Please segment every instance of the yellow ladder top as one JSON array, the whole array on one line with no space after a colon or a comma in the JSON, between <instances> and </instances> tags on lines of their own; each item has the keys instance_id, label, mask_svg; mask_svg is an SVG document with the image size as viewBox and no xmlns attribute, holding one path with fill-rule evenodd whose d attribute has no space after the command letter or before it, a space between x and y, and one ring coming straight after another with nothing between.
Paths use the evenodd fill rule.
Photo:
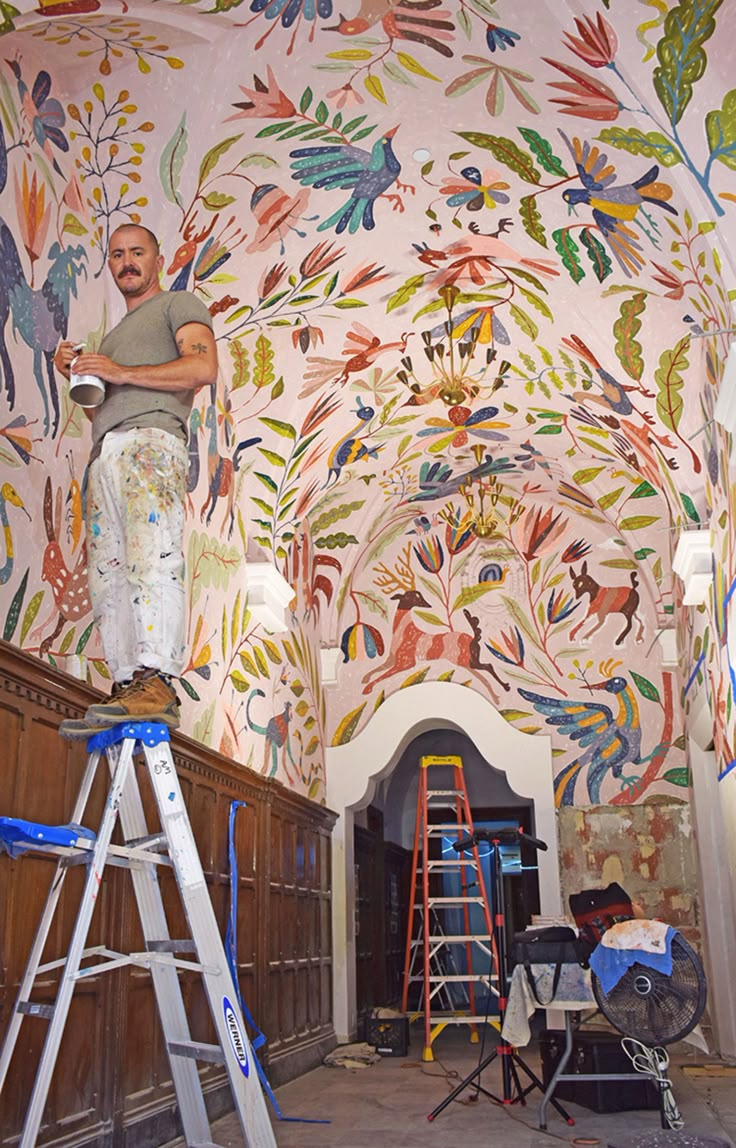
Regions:
<instances>
[{"instance_id":1,"label":"yellow ladder top","mask_svg":"<svg viewBox=\"0 0 736 1148\"><path fill-rule=\"evenodd\" d=\"M420 759L420 764L421 768L425 768L436 765L449 765L462 770L462 757L455 755L449 755L445 756L439 755L423 755Z\"/></svg>"}]
</instances>

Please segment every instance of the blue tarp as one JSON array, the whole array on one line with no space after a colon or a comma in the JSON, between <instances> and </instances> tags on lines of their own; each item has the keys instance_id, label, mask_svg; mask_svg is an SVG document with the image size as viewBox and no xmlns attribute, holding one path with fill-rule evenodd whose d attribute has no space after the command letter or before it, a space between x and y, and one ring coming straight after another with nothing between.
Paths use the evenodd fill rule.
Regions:
<instances>
[{"instance_id":1,"label":"blue tarp","mask_svg":"<svg viewBox=\"0 0 736 1148\"><path fill-rule=\"evenodd\" d=\"M74 847L80 837L93 841L95 840L95 832L71 823L66 825L48 825L10 817L0 817L0 850L4 849L13 858L24 852L40 846L57 846Z\"/></svg>"}]
</instances>

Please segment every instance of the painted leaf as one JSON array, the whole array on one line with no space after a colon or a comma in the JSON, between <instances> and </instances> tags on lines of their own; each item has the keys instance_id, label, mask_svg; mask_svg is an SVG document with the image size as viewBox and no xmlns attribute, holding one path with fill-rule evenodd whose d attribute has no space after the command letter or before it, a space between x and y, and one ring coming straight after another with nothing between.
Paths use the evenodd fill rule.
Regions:
<instances>
[{"instance_id":1,"label":"painted leaf","mask_svg":"<svg viewBox=\"0 0 736 1148\"><path fill-rule=\"evenodd\" d=\"M67 212L64 217L62 228L62 233L67 233L77 235L87 234L88 230L73 213Z\"/></svg>"},{"instance_id":2,"label":"painted leaf","mask_svg":"<svg viewBox=\"0 0 736 1148\"><path fill-rule=\"evenodd\" d=\"M426 667L411 674L403 681L399 687L400 690L422 682L426 677L429 671L429 666Z\"/></svg>"},{"instance_id":3,"label":"painted leaf","mask_svg":"<svg viewBox=\"0 0 736 1148\"><path fill-rule=\"evenodd\" d=\"M364 500L355 502L338 504L334 506L310 520L312 533L315 534L321 532L338 521L348 517L353 513L361 509L365 503Z\"/></svg>"},{"instance_id":4,"label":"painted leaf","mask_svg":"<svg viewBox=\"0 0 736 1148\"><path fill-rule=\"evenodd\" d=\"M321 549L333 550L346 548L346 546L358 544L358 538L354 535L340 531L325 536L321 535L315 539L315 546Z\"/></svg>"},{"instance_id":5,"label":"painted leaf","mask_svg":"<svg viewBox=\"0 0 736 1148\"><path fill-rule=\"evenodd\" d=\"M184 113L176 129L162 151L159 166L159 172L163 190L167 199L183 209L184 205L183 200L179 192L179 183L188 145L188 134L186 126L186 113Z\"/></svg>"},{"instance_id":6,"label":"painted leaf","mask_svg":"<svg viewBox=\"0 0 736 1148\"><path fill-rule=\"evenodd\" d=\"M231 671L229 677L231 682L237 692L244 693L249 689L249 683L245 677L241 674L239 670L235 669Z\"/></svg>"},{"instance_id":7,"label":"painted leaf","mask_svg":"<svg viewBox=\"0 0 736 1148\"><path fill-rule=\"evenodd\" d=\"M275 374L273 366L274 354L271 342L264 334L259 334L256 341L254 360L253 384L258 388L272 385L275 379Z\"/></svg>"},{"instance_id":8,"label":"painted leaf","mask_svg":"<svg viewBox=\"0 0 736 1148\"><path fill-rule=\"evenodd\" d=\"M25 611L21 627L20 640L19 645L22 648L25 639L38 613L45 591L40 589L32 598ZM69 632L72 636L71 641L74 634L74 627ZM62 644L62 653L63 651L63 642Z\"/></svg>"},{"instance_id":9,"label":"painted leaf","mask_svg":"<svg viewBox=\"0 0 736 1148\"><path fill-rule=\"evenodd\" d=\"M75 649L75 654L79 655L82 654L92 634L94 623L91 621L80 637Z\"/></svg>"},{"instance_id":10,"label":"painted leaf","mask_svg":"<svg viewBox=\"0 0 736 1148\"><path fill-rule=\"evenodd\" d=\"M586 250L594 272L599 282L603 282L612 271L611 260L604 246L588 228L582 228L580 235L581 241Z\"/></svg>"},{"instance_id":11,"label":"painted leaf","mask_svg":"<svg viewBox=\"0 0 736 1148\"><path fill-rule=\"evenodd\" d=\"M367 702L362 702L357 708L346 714L336 727L331 744L333 746L343 745L349 743L356 729Z\"/></svg>"},{"instance_id":12,"label":"painted leaf","mask_svg":"<svg viewBox=\"0 0 736 1148\"><path fill-rule=\"evenodd\" d=\"M180 677L178 680L178 685L181 685L185 693L195 701L200 701L200 696L195 689L186 678ZM197 739L202 741L204 740L195 726L193 734ZM204 744L208 744L205 741Z\"/></svg>"},{"instance_id":13,"label":"painted leaf","mask_svg":"<svg viewBox=\"0 0 736 1148\"><path fill-rule=\"evenodd\" d=\"M404 305L409 301L424 282L425 278L425 274L419 274L410 277L390 298L385 309L389 312Z\"/></svg>"},{"instance_id":14,"label":"painted leaf","mask_svg":"<svg viewBox=\"0 0 736 1148\"><path fill-rule=\"evenodd\" d=\"M705 121L706 133L711 153L711 159L716 159L732 169L736 169L736 89L732 89L725 97L721 109L712 111L707 114Z\"/></svg>"},{"instance_id":15,"label":"painted leaf","mask_svg":"<svg viewBox=\"0 0 736 1148\"><path fill-rule=\"evenodd\" d=\"M11 642L17 626L24 597L27 588L29 573L29 569L26 569L19 586L12 600L6 616L3 632L3 639Z\"/></svg>"},{"instance_id":16,"label":"painted leaf","mask_svg":"<svg viewBox=\"0 0 736 1148\"><path fill-rule=\"evenodd\" d=\"M641 318L646 308L646 293L640 292L623 301L620 306L619 315L613 326L613 333L616 340L615 351L620 363L628 376L636 381L641 381L644 369L644 363L642 355L642 347L637 337L641 328Z\"/></svg>"},{"instance_id":17,"label":"painted leaf","mask_svg":"<svg viewBox=\"0 0 736 1148\"><path fill-rule=\"evenodd\" d=\"M548 246L546 233L536 198L533 194L521 198L519 202L519 213L524 229L531 238L543 248Z\"/></svg>"},{"instance_id":18,"label":"painted leaf","mask_svg":"<svg viewBox=\"0 0 736 1148\"><path fill-rule=\"evenodd\" d=\"M582 469L575 472L572 477L574 482L579 485L582 485L593 481L604 468L602 465L597 467L591 467Z\"/></svg>"},{"instance_id":19,"label":"painted leaf","mask_svg":"<svg viewBox=\"0 0 736 1148\"><path fill-rule=\"evenodd\" d=\"M624 491L625 487L620 487L606 493L606 494L598 499L598 504L601 510L605 510L614 505Z\"/></svg>"},{"instance_id":20,"label":"painted leaf","mask_svg":"<svg viewBox=\"0 0 736 1148\"><path fill-rule=\"evenodd\" d=\"M693 501L691 497L685 493L681 492L680 496L683 506L690 521L700 524L700 517Z\"/></svg>"},{"instance_id":21,"label":"painted leaf","mask_svg":"<svg viewBox=\"0 0 736 1148\"><path fill-rule=\"evenodd\" d=\"M663 775L663 779L673 785L686 788L690 785L690 772L689 767L685 766L676 767L666 771Z\"/></svg>"},{"instance_id":22,"label":"painted leaf","mask_svg":"<svg viewBox=\"0 0 736 1148\"><path fill-rule=\"evenodd\" d=\"M510 304L509 310L509 314L520 329L532 341L536 341L539 331L538 326L528 313L515 304Z\"/></svg>"},{"instance_id":23,"label":"painted leaf","mask_svg":"<svg viewBox=\"0 0 736 1148\"><path fill-rule=\"evenodd\" d=\"M382 83L378 77L373 75L368 75L364 81L364 85L369 94L382 103L387 104L386 98Z\"/></svg>"},{"instance_id":24,"label":"painted leaf","mask_svg":"<svg viewBox=\"0 0 736 1148\"><path fill-rule=\"evenodd\" d=\"M408 71L417 75L439 82L439 78L427 70L417 61L411 56L404 52L397 52L397 59L401 65Z\"/></svg>"},{"instance_id":25,"label":"painted leaf","mask_svg":"<svg viewBox=\"0 0 736 1148\"><path fill-rule=\"evenodd\" d=\"M397 83L413 87L416 86L406 73L392 60L387 60L382 63L383 73L390 79Z\"/></svg>"},{"instance_id":26,"label":"painted leaf","mask_svg":"<svg viewBox=\"0 0 736 1148\"><path fill-rule=\"evenodd\" d=\"M541 183L541 174L534 164L532 156L517 145L514 141L507 138L473 131L455 133L474 146L490 150L495 159L506 166L526 182L536 184Z\"/></svg>"},{"instance_id":27,"label":"painted leaf","mask_svg":"<svg viewBox=\"0 0 736 1148\"><path fill-rule=\"evenodd\" d=\"M205 208L210 211L219 211L235 202L235 197L227 194L215 191L211 191L201 197L201 201Z\"/></svg>"},{"instance_id":28,"label":"painted leaf","mask_svg":"<svg viewBox=\"0 0 736 1148\"><path fill-rule=\"evenodd\" d=\"M633 680L642 696L648 700L659 702L660 696L658 691L652 682L633 671L629 671Z\"/></svg>"},{"instance_id":29,"label":"painted leaf","mask_svg":"<svg viewBox=\"0 0 736 1148\"><path fill-rule=\"evenodd\" d=\"M542 168L549 173L563 177L568 175L561 160L554 153L551 143L532 128L520 127L518 130L525 140Z\"/></svg>"},{"instance_id":30,"label":"painted leaf","mask_svg":"<svg viewBox=\"0 0 736 1148\"><path fill-rule=\"evenodd\" d=\"M690 365L687 357L688 337L680 340L675 349L662 351L659 361L659 365L655 373L657 388L656 408L660 419L668 429L676 431L682 415L684 406L682 394L684 383L682 373Z\"/></svg>"},{"instance_id":31,"label":"painted leaf","mask_svg":"<svg viewBox=\"0 0 736 1148\"><path fill-rule=\"evenodd\" d=\"M656 490L648 481L644 480L637 485L630 495L630 498L635 499L654 496L658 493Z\"/></svg>"},{"instance_id":32,"label":"painted leaf","mask_svg":"<svg viewBox=\"0 0 736 1148\"><path fill-rule=\"evenodd\" d=\"M231 379L231 388L234 390L246 385L249 380L250 374L249 358L247 349L239 339L234 339L229 342L229 351L233 364L233 373Z\"/></svg>"},{"instance_id":33,"label":"painted leaf","mask_svg":"<svg viewBox=\"0 0 736 1148\"><path fill-rule=\"evenodd\" d=\"M568 228L562 228L554 231L552 236L556 249L562 260L563 264L570 274L575 283L579 283L585 276L585 272L580 262L579 255L579 248Z\"/></svg>"},{"instance_id":34,"label":"painted leaf","mask_svg":"<svg viewBox=\"0 0 736 1148\"><path fill-rule=\"evenodd\" d=\"M642 515L638 515L629 517L620 521L619 526L619 530L641 530L660 521L660 516Z\"/></svg>"},{"instance_id":35,"label":"painted leaf","mask_svg":"<svg viewBox=\"0 0 736 1148\"><path fill-rule=\"evenodd\" d=\"M239 653L239 658L244 669L254 677L259 677L260 675L254 660L248 652L242 649Z\"/></svg>"},{"instance_id":36,"label":"painted leaf","mask_svg":"<svg viewBox=\"0 0 736 1148\"><path fill-rule=\"evenodd\" d=\"M222 155L224 155L229 148L242 138L242 133L229 137L215 145L206 153L201 162L199 172L199 181L200 185L205 181L207 177L214 169Z\"/></svg>"},{"instance_id":37,"label":"painted leaf","mask_svg":"<svg viewBox=\"0 0 736 1148\"><path fill-rule=\"evenodd\" d=\"M636 128L627 128L616 127L602 129L597 137L619 149L624 150L631 154L654 158L664 167L671 167L682 162L682 157L674 145L661 133L657 131L644 132Z\"/></svg>"},{"instance_id":38,"label":"painted leaf","mask_svg":"<svg viewBox=\"0 0 736 1148\"><path fill-rule=\"evenodd\" d=\"M262 651L257 645L252 647L253 656L257 666L263 677L268 678L270 675L269 667Z\"/></svg>"},{"instance_id":39,"label":"painted leaf","mask_svg":"<svg viewBox=\"0 0 736 1148\"><path fill-rule=\"evenodd\" d=\"M694 83L701 78L707 68L707 58L703 46L715 31L715 14L721 6L722 0L683 0L683 2L670 9L665 19L664 34L657 44L658 65L655 69L652 78L655 91L673 126L678 124L692 97Z\"/></svg>"},{"instance_id":40,"label":"painted leaf","mask_svg":"<svg viewBox=\"0 0 736 1148\"><path fill-rule=\"evenodd\" d=\"M291 439L292 441L296 440L297 434L295 429L291 424L265 416L262 416L259 421L262 422L265 426L274 431L281 436Z\"/></svg>"}]
</instances>

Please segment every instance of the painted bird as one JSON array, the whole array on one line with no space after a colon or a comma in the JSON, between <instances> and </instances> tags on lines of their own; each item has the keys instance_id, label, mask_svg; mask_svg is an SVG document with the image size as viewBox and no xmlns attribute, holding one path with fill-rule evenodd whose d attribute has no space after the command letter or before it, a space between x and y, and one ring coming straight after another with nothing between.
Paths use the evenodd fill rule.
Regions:
<instances>
[{"instance_id":1,"label":"painted bird","mask_svg":"<svg viewBox=\"0 0 736 1148\"><path fill-rule=\"evenodd\" d=\"M613 376L602 367L593 353L579 337L573 334L570 338L563 338L562 343L591 366L595 371L601 383L602 394L598 394L592 391L582 391L574 392L572 397L577 401L586 404L593 401L622 416L630 415L634 409L626 392L635 388L625 386L617 381Z\"/></svg>"},{"instance_id":2,"label":"painted bird","mask_svg":"<svg viewBox=\"0 0 736 1148\"><path fill-rule=\"evenodd\" d=\"M291 153L293 178L304 186L319 189L351 189L351 195L348 201L329 217L320 223L317 230L322 231L334 226L338 235L347 230L353 235L361 226L368 231L375 227L373 203L397 182L402 166L392 150L392 140L398 128L394 127L382 135L374 144L370 152L351 145L319 146L297 149Z\"/></svg>"},{"instance_id":3,"label":"painted bird","mask_svg":"<svg viewBox=\"0 0 736 1148\"><path fill-rule=\"evenodd\" d=\"M326 31L335 31L345 36L361 35L380 22L385 33L392 39L405 40L420 43L448 58L453 56L452 49L442 42L454 40L455 27L450 12L439 8L443 0L361 0L359 12L349 19L340 14L338 24L324 29Z\"/></svg>"},{"instance_id":4,"label":"painted bird","mask_svg":"<svg viewBox=\"0 0 736 1148\"><path fill-rule=\"evenodd\" d=\"M358 398L358 408L356 412L359 420L355 427L337 443L328 456L328 475L324 485L328 486L332 478L337 482L344 466L365 457L375 458L382 446L370 448L366 443L356 436L356 432L374 416L374 409L369 406L364 406Z\"/></svg>"},{"instance_id":5,"label":"painted bird","mask_svg":"<svg viewBox=\"0 0 736 1148\"><path fill-rule=\"evenodd\" d=\"M559 731L578 744L583 752L557 774L554 781L556 805L572 805L579 774L587 767L587 792L591 803L599 804L602 782L609 771L621 782L622 788L639 780L635 777L623 778L622 771L625 764L641 764L640 752L642 732L638 704L633 691L625 677L616 676L587 686L589 690L606 691L617 700L616 716L609 706L601 703L542 696L523 689L518 690L522 697L533 705L537 713L546 717L546 724L558 727Z\"/></svg>"},{"instance_id":6,"label":"painted bird","mask_svg":"<svg viewBox=\"0 0 736 1148\"><path fill-rule=\"evenodd\" d=\"M591 206L594 220L614 256L627 277L637 274L645 262L637 234L629 225L634 222L644 203L650 203L676 215L678 211L667 202L672 197L672 188L667 184L656 181L660 169L656 164L634 183L616 184L616 169L597 146L574 137L572 141L560 130L561 135L575 162L582 188L566 188L561 195L572 211L579 205Z\"/></svg>"}]
</instances>

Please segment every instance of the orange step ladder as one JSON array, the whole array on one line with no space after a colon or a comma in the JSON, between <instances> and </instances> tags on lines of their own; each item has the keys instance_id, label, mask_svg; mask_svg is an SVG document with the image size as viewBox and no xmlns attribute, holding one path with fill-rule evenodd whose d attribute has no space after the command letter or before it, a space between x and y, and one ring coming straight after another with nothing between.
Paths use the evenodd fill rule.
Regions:
<instances>
[{"instance_id":1,"label":"orange step ladder","mask_svg":"<svg viewBox=\"0 0 736 1148\"><path fill-rule=\"evenodd\" d=\"M419 1005L411 1020L424 1016L425 1035L423 1061L433 1061L432 1043L447 1025L470 1024L472 1041L478 1041L476 1026L489 1018L476 1013L476 984L484 985L486 993L498 996L498 964L489 905L477 845L448 858L432 855L431 842L445 838L458 842L474 833L461 756L425 755L421 756L406 948L402 1011L407 1013L411 986L420 985ZM451 767L453 774L452 788L432 788L429 784L429 770L438 767ZM442 879L447 874L460 874L460 895L445 897ZM474 904L482 909L482 932L475 931L470 909ZM463 992L465 1007L453 1007L453 993ZM463 921L459 932L457 926L458 908Z\"/></svg>"}]
</instances>

